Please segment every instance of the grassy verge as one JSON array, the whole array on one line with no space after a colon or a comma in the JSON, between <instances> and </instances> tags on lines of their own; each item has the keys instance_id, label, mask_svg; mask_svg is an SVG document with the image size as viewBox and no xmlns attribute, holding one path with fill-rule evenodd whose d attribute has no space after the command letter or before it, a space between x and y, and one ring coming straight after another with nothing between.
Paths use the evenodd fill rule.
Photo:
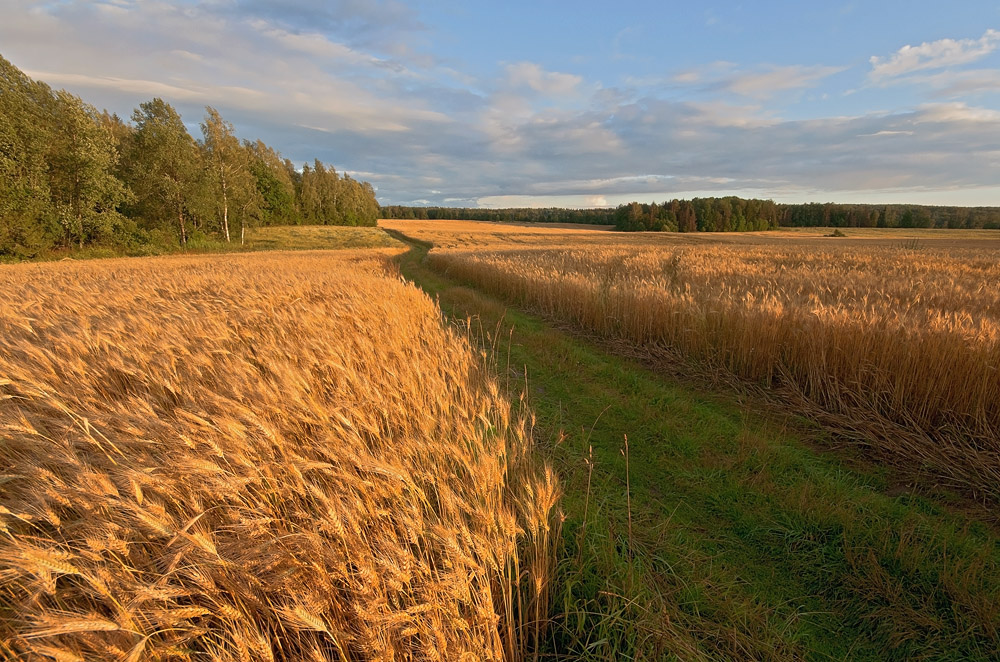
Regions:
<instances>
[{"instance_id":1,"label":"grassy verge","mask_svg":"<svg viewBox=\"0 0 1000 662\"><path fill-rule=\"evenodd\" d=\"M513 389L523 388L538 418L538 433L564 484L564 539L546 657L565 660L752 659L990 660L1000 646L1000 553L995 532L916 494L888 495L889 479L876 468L861 468L812 450L800 423L762 415L731 397L672 383L629 360L611 356L598 347L441 277L422 264L428 245L417 243L401 261L402 273L438 297L442 310L455 319L472 318L483 330L483 340L494 345Z\"/></svg>"},{"instance_id":2,"label":"grassy verge","mask_svg":"<svg viewBox=\"0 0 1000 662\"><path fill-rule=\"evenodd\" d=\"M104 246L67 249L49 252L39 256L34 261L50 261L64 259L87 259L184 254L251 252L273 250L318 250L389 247L401 245L379 227L322 226L274 226L248 229L245 245L240 243L237 236L232 243L205 237L194 237L185 245L143 245L126 248L108 247Z\"/></svg>"},{"instance_id":3,"label":"grassy verge","mask_svg":"<svg viewBox=\"0 0 1000 662\"><path fill-rule=\"evenodd\" d=\"M260 228L249 234L246 250L256 251L263 250L312 250L372 248L399 246L400 244L379 227L315 226L283 226L277 227Z\"/></svg>"}]
</instances>

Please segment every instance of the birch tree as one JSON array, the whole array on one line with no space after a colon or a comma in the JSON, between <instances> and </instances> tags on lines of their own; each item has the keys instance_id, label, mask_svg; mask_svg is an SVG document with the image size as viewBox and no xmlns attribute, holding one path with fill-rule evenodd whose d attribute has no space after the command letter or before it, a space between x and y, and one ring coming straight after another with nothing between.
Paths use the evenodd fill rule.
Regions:
<instances>
[{"instance_id":1,"label":"birch tree","mask_svg":"<svg viewBox=\"0 0 1000 662\"><path fill-rule=\"evenodd\" d=\"M230 209L240 211L241 237L242 244L250 212L260 206L256 179L251 169L252 154L236 137L232 124L222 118L215 108L207 106L205 119L201 126L203 137L202 147L211 173L211 177L217 198L217 204L221 231L226 241L231 242L230 223Z\"/></svg>"}]
</instances>

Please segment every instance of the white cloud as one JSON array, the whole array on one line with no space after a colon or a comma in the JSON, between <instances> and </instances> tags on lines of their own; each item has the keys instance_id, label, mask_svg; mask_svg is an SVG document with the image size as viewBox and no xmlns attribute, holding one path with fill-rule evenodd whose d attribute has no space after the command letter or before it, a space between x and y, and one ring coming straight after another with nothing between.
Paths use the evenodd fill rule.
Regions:
<instances>
[{"instance_id":1,"label":"white cloud","mask_svg":"<svg viewBox=\"0 0 1000 662\"><path fill-rule=\"evenodd\" d=\"M918 83L930 88L932 96L939 98L946 98L967 97L1000 91L1000 69L973 69L961 71L944 71L929 75L914 76L903 79L910 83Z\"/></svg>"},{"instance_id":2,"label":"white cloud","mask_svg":"<svg viewBox=\"0 0 1000 662\"><path fill-rule=\"evenodd\" d=\"M199 117L205 104L218 107L225 117L242 116L269 125L309 127L332 134L346 132L399 134L427 124L449 124L449 114L432 109L426 99L415 99L406 89L413 77L404 65L313 31L293 31L259 16L233 13L229 4L173 5L156 2L127 3L108 11L106 5L73 1L14 13L0 29L6 55L36 78L81 95L87 101L126 114L125 109L157 95L176 105L189 123ZM302 157L308 158L316 153L310 149Z\"/></svg>"},{"instance_id":3,"label":"white cloud","mask_svg":"<svg viewBox=\"0 0 1000 662\"><path fill-rule=\"evenodd\" d=\"M961 102L952 103L927 104L920 107L919 122L966 123L993 124L1000 124L1000 111L987 108L973 107Z\"/></svg>"},{"instance_id":4,"label":"white cloud","mask_svg":"<svg viewBox=\"0 0 1000 662\"><path fill-rule=\"evenodd\" d=\"M988 29L980 39L943 39L931 42L925 42L917 46L905 45L889 57L872 56L869 60L872 66L869 76L873 81L881 81L923 70L944 68L966 64L976 61L996 50L1000 43L1000 31Z\"/></svg>"},{"instance_id":5,"label":"white cloud","mask_svg":"<svg viewBox=\"0 0 1000 662\"><path fill-rule=\"evenodd\" d=\"M810 87L816 85L820 80L844 70L844 67L822 66L809 66L794 65L790 66L773 67L763 72L740 73L722 82L724 89L742 96L758 98L768 98L781 91Z\"/></svg>"},{"instance_id":6,"label":"white cloud","mask_svg":"<svg viewBox=\"0 0 1000 662\"><path fill-rule=\"evenodd\" d=\"M510 208L547 208L551 207L570 208L581 208L608 207L608 200L603 196L563 195L492 195L479 197L473 201L476 206L495 209Z\"/></svg>"},{"instance_id":7,"label":"white cloud","mask_svg":"<svg viewBox=\"0 0 1000 662\"><path fill-rule=\"evenodd\" d=\"M779 92L816 86L822 80L834 74L844 71L847 67L814 65L760 66L747 69L740 68L736 63L725 61L717 61L707 65L678 71L665 81L632 77L627 79L627 83L636 85L669 83L687 86L701 86L708 91L722 91L757 99L766 99L774 96Z\"/></svg>"},{"instance_id":8,"label":"white cloud","mask_svg":"<svg viewBox=\"0 0 1000 662\"><path fill-rule=\"evenodd\" d=\"M482 75L474 60L432 62L423 58L422 39L378 26L366 27L377 13L362 0L294 0L291 17L284 3L219 0L184 5L142 0L109 12L84 0L38 3L33 0L7 0L0 35L6 57L39 78L122 114L154 95L176 104L194 132L206 103L218 107L244 138L261 138L297 162L317 157L375 183L383 203L602 206L638 199L666 199L676 196L743 193L766 197L827 199L885 195L901 201L946 190L993 190L1000 179L1000 114L986 93L1000 89L1000 72L990 69L950 69L940 63L967 61L1000 42L996 32L947 50L938 41L915 54L879 59L880 71L916 71L887 77L884 81L922 82L937 102L901 112L866 112L861 94L836 106L842 117L815 115L804 121L783 121L770 97L815 85L841 69L827 66L762 66L710 61L671 73L651 64L647 78L626 79L620 88L603 88L595 79L546 69L542 61L504 62L492 77ZM356 4L361 18L351 20L346 10ZM982 104L967 98L976 90L984 94ZM399 49L386 49L398 33ZM248 13L248 3L264 8ZM402 12L398 24L412 21Z\"/></svg>"},{"instance_id":9,"label":"white cloud","mask_svg":"<svg viewBox=\"0 0 1000 662\"><path fill-rule=\"evenodd\" d=\"M914 135L914 131L886 130L882 130L873 133L859 134L859 137L872 137L895 136L910 136Z\"/></svg>"},{"instance_id":10,"label":"white cloud","mask_svg":"<svg viewBox=\"0 0 1000 662\"><path fill-rule=\"evenodd\" d=\"M41 80L57 88L65 86L95 89L105 89L136 94L143 96L158 96L169 100L202 101L210 98L204 88L181 87L156 81L105 76L92 76L84 74L64 73L30 70L25 70L26 74L37 80Z\"/></svg>"},{"instance_id":11,"label":"white cloud","mask_svg":"<svg viewBox=\"0 0 1000 662\"><path fill-rule=\"evenodd\" d=\"M545 71L540 65L530 62L520 62L506 65L507 83L513 88L526 87L544 95L557 96L569 95L574 93L583 80L580 76L571 74Z\"/></svg>"},{"instance_id":12,"label":"white cloud","mask_svg":"<svg viewBox=\"0 0 1000 662\"><path fill-rule=\"evenodd\" d=\"M260 35L273 41L275 46L319 59L324 64L331 62L351 66L370 66L391 69L398 72L406 71L402 65L385 59L372 56L354 49L344 43L336 42L317 32L291 32L273 25L261 19L250 21L251 26L260 33Z\"/></svg>"}]
</instances>

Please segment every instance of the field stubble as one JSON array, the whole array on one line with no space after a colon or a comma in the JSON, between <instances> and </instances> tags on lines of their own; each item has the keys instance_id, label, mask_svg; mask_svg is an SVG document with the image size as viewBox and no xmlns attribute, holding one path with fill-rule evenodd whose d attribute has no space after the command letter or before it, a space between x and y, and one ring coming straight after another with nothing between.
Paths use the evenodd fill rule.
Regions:
<instances>
[{"instance_id":1,"label":"field stubble","mask_svg":"<svg viewBox=\"0 0 1000 662\"><path fill-rule=\"evenodd\" d=\"M518 659L540 633L553 560L558 489L553 473L533 459L529 420L513 413L481 354L443 322L430 298L398 279L387 262L392 252L369 251L169 258L5 267L0 272L0 422L0 656L34 660L265 660Z\"/></svg>"},{"instance_id":2,"label":"field stubble","mask_svg":"<svg viewBox=\"0 0 1000 662\"><path fill-rule=\"evenodd\" d=\"M707 241L641 244L606 233L603 247L588 233L566 233L561 248L547 235L539 248L502 242L462 251L460 238L451 237L452 250L432 251L428 258L432 267L498 296L594 334L619 341L654 358L681 361L696 371L736 379L795 407L925 482L943 482L993 502L1000 498L1000 292L1000 268L994 248L852 242L823 245L823 239L792 243L741 240Z\"/></svg>"}]
</instances>

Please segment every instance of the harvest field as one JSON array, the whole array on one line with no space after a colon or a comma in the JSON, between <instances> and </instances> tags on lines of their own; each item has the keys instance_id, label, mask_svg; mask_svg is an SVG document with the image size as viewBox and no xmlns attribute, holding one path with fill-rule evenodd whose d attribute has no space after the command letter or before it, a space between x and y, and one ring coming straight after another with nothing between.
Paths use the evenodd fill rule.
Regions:
<instances>
[{"instance_id":1,"label":"harvest field","mask_svg":"<svg viewBox=\"0 0 1000 662\"><path fill-rule=\"evenodd\" d=\"M785 236L801 238L803 233L782 233L762 243L762 235L728 235L721 240L609 234L564 231L558 249L559 230L536 231L540 241L522 249L518 244L533 237L520 228L510 228L508 236L466 224L447 238L448 250L432 250L428 263L441 272L544 315L606 338L624 341L652 356L685 361L691 369L740 379L836 427L885 459L992 501L1000 499L1000 293L1000 237L970 239L946 231L915 241L905 232L885 243L885 231L863 239L828 245L822 237L786 244ZM439 241L444 227L423 226L413 235ZM464 241L476 250L462 250Z\"/></svg>"},{"instance_id":2,"label":"harvest field","mask_svg":"<svg viewBox=\"0 0 1000 662\"><path fill-rule=\"evenodd\" d=\"M415 246L403 261L403 273L437 296L443 310L455 318L474 317L489 342L501 347L500 373L524 384L524 396L537 416L536 434L563 481L564 536L553 591L553 608L545 659L994 660L1000 645L1000 545L989 484L969 499L969 490L944 488L993 470L991 451L966 444L950 451L959 471L946 466L944 475L913 463L923 455L947 460L916 425L892 424L909 434L892 445L855 411L824 409L814 394L737 376L720 357L673 351L628 339L623 322L642 317L649 300L620 297L608 327L598 326L595 310L645 274L650 296L674 295L663 283L672 273L690 280L688 305L727 302L727 289L712 290L702 282L720 271L728 288L792 274L810 283L808 267L820 269L831 288L816 288L810 310L847 305L832 289L849 283L854 269L911 261L926 280L932 265L951 264L925 236L915 245L907 233L867 239L814 236L628 234L477 223L382 221L381 225ZM900 321L932 319L922 298L909 300L902 280L891 289ZM943 231L934 237L963 250L1000 248L1000 244ZM978 282L961 301L991 302L989 288ZM664 269L662 257L681 251L680 269ZM772 305L791 308L797 299L771 292ZM743 257L727 267L705 262L715 256ZM841 342L845 338L819 326L806 328ZM976 276L959 270L957 284L970 286ZM988 271L995 266L973 259L968 268ZM839 318L814 314L813 325ZM780 269L767 266L788 252ZM992 341L962 332L965 340ZM594 317L571 317L581 309Z\"/></svg>"},{"instance_id":3,"label":"harvest field","mask_svg":"<svg viewBox=\"0 0 1000 662\"><path fill-rule=\"evenodd\" d=\"M435 304L416 288L401 281L390 262L399 249L199 256L0 267L0 513L0 658L30 660L515 660L535 644L544 621L557 527L558 482L532 450L530 420L512 410L482 358L461 332L443 325Z\"/></svg>"},{"instance_id":4,"label":"harvest field","mask_svg":"<svg viewBox=\"0 0 1000 662\"><path fill-rule=\"evenodd\" d=\"M838 381L806 380L818 390L790 388L817 357L849 371L849 358L793 344L812 333L832 344L863 340L865 349L933 339L952 365L996 344L996 293L974 284L997 267L967 246L936 247L899 237L860 240L778 235L698 237L614 233L586 228L397 221L386 224L410 249L372 229L268 228L271 246L337 249L8 265L0 272L0 388L0 657L30 660L482 660L570 662L622 660L993 660L1000 645L1000 544L995 523L966 494L990 503L993 454L988 383L978 408L907 409L921 390L863 403ZM871 294L873 276L897 273L906 256L908 275L940 290L917 297L901 278ZM862 424L864 410L905 434L894 447ZM830 431L865 448L849 462L827 451ZM785 418L759 406L773 396L806 416ZM875 321L891 343L849 327L859 318ZM952 379L938 364L905 364L931 379ZM787 346L760 359L743 337L765 346L776 338ZM950 461L928 444L949 433ZM925 430L917 412L944 423ZM863 306L844 292L869 293ZM755 325L778 316L761 336Z\"/></svg>"},{"instance_id":5,"label":"harvest field","mask_svg":"<svg viewBox=\"0 0 1000 662\"><path fill-rule=\"evenodd\" d=\"M15 0L0 16L0 662L1000 662L1000 86L1000 29L993 1L939 2L877 3L655 3L423 2Z\"/></svg>"}]
</instances>

